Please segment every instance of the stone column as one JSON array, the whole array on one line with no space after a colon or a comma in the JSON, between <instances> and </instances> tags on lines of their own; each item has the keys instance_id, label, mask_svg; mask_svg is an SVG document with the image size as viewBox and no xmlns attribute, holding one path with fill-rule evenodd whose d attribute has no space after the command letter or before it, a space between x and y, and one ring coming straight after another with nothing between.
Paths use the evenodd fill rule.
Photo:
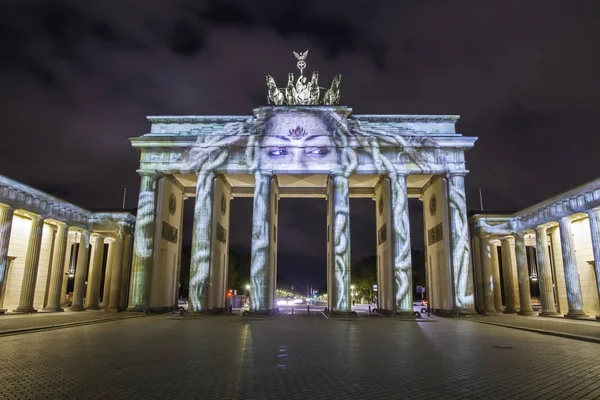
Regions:
<instances>
[{"instance_id":1,"label":"stone column","mask_svg":"<svg viewBox=\"0 0 600 400\"><path fill-rule=\"evenodd\" d=\"M119 306L122 281L123 255L123 232L120 228L116 235L115 240L111 245L113 247L112 252L112 256L110 260L111 268L111 280L109 288L110 288L109 299L107 310L114 311L118 310Z\"/></svg>"},{"instance_id":2,"label":"stone column","mask_svg":"<svg viewBox=\"0 0 600 400\"><path fill-rule=\"evenodd\" d=\"M251 270L250 307L252 312L267 312L273 308L273 304L269 304L270 292L270 270L269 266L271 225L271 205L270 207L272 184L272 175L259 172L254 173L255 183L254 192L251 255Z\"/></svg>"},{"instance_id":3,"label":"stone column","mask_svg":"<svg viewBox=\"0 0 600 400\"><path fill-rule=\"evenodd\" d=\"M61 292L64 276L64 269L66 254L67 252L68 226L64 224L59 224L57 230L54 246L51 272L47 306L42 310L47 312L64 311L60 306L61 302Z\"/></svg>"},{"instance_id":4,"label":"stone column","mask_svg":"<svg viewBox=\"0 0 600 400\"><path fill-rule=\"evenodd\" d=\"M33 216L29 237L25 262L24 273L21 290L19 304L15 312L21 312L28 313L36 311L33 306L39 261L42 238L43 233L44 219L39 216Z\"/></svg>"},{"instance_id":5,"label":"stone column","mask_svg":"<svg viewBox=\"0 0 600 400\"><path fill-rule=\"evenodd\" d=\"M493 282L492 259L492 248L496 247L491 245L489 235L480 235L480 254L482 274L483 294L483 306L484 314L495 314L496 312L494 297Z\"/></svg>"},{"instance_id":6,"label":"stone column","mask_svg":"<svg viewBox=\"0 0 600 400\"><path fill-rule=\"evenodd\" d=\"M587 212L589 219L590 229L591 233L591 237L594 259L594 263L599 302L600 304L600 207L591 210ZM596 315L596 319L600 320L600 315Z\"/></svg>"},{"instance_id":7,"label":"stone column","mask_svg":"<svg viewBox=\"0 0 600 400\"><path fill-rule=\"evenodd\" d=\"M559 225L563 263L568 304L568 313L564 316L569 317L588 317L583 310L583 300L579 275L575 254L575 250L571 223L572 219L570 217L560 218Z\"/></svg>"},{"instance_id":8,"label":"stone column","mask_svg":"<svg viewBox=\"0 0 600 400\"><path fill-rule=\"evenodd\" d=\"M504 290L506 306L504 313L509 314L517 313L516 302L517 295L515 292L515 284L513 272L513 255L515 251L512 246L510 238L505 237L501 239L501 248L503 271Z\"/></svg>"},{"instance_id":9,"label":"stone column","mask_svg":"<svg viewBox=\"0 0 600 400\"><path fill-rule=\"evenodd\" d=\"M523 315L535 315L536 313L532 310L531 301L531 293L529 277L529 271L526 252L524 233L519 232L514 234L515 242L515 247L518 277L520 304L520 310L518 314Z\"/></svg>"},{"instance_id":10,"label":"stone column","mask_svg":"<svg viewBox=\"0 0 600 400\"><path fill-rule=\"evenodd\" d=\"M535 228L536 234L536 246L538 266L539 282L539 286L542 308L541 316L557 315L553 287L551 268L547 238L547 228L542 226Z\"/></svg>"},{"instance_id":11,"label":"stone column","mask_svg":"<svg viewBox=\"0 0 600 400\"><path fill-rule=\"evenodd\" d=\"M452 265L454 305L455 311L471 314L475 312L474 304L473 275L470 269L470 259L469 230L467 216L466 201L464 179L466 171L459 172L449 172L448 184L449 218L451 241L451 255Z\"/></svg>"},{"instance_id":12,"label":"stone column","mask_svg":"<svg viewBox=\"0 0 600 400\"><path fill-rule=\"evenodd\" d=\"M132 233L128 230L126 230L124 235L123 244L123 255L121 271L122 271L121 275L119 299L119 304L118 308L121 310L125 309L127 305L129 290L129 283L131 267L132 238Z\"/></svg>"},{"instance_id":13,"label":"stone column","mask_svg":"<svg viewBox=\"0 0 600 400\"><path fill-rule=\"evenodd\" d=\"M0 206L0 297L5 293L4 287L6 283L9 262L7 257L8 255L8 250L10 239L14 210L11 207ZM0 314L3 314L6 310L0 308ZM0 299L0 306L2 305L4 299Z\"/></svg>"},{"instance_id":14,"label":"stone column","mask_svg":"<svg viewBox=\"0 0 600 400\"><path fill-rule=\"evenodd\" d=\"M111 281L113 270L113 257L115 245L114 241L108 242L109 243L107 255L106 260L107 260L106 265L105 271L103 291L102 296L102 308L106 309L110 303L111 287Z\"/></svg>"},{"instance_id":15,"label":"stone column","mask_svg":"<svg viewBox=\"0 0 600 400\"><path fill-rule=\"evenodd\" d=\"M149 294L151 283L155 229L156 197L156 184L158 176L154 171L140 171L141 180L135 231L131 278L131 296L129 300L129 311L143 311L149 307Z\"/></svg>"},{"instance_id":16,"label":"stone column","mask_svg":"<svg viewBox=\"0 0 600 400\"><path fill-rule=\"evenodd\" d=\"M393 264L394 282L395 310L396 314L401 314L414 315L413 304L412 269L410 238L410 226L408 204L407 174L389 174L391 187L392 235Z\"/></svg>"},{"instance_id":17,"label":"stone column","mask_svg":"<svg viewBox=\"0 0 600 400\"><path fill-rule=\"evenodd\" d=\"M71 311L85 311L83 304L84 296L86 292L86 280L88 273L89 255L90 235L90 231L86 230L83 230L80 235L80 240L78 248L77 262L75 270L74 285L72 304L70 308Z\"/></svg>"},{"instance_id":18,"label":"stone column","mask_svg":"<svg viewBox=\"0 0 600 400\"><path fill-rule=\"evenodd\" d=\"M332 260L329 273L331 277L331 286L328 290L328 303L330 311L344 313L351 312L350 279L350 218L349 185L348 177L342 173L337 173L330 176L329 184L331 185L331 199L330 197L332 215L331 216L331 235L329 243Z\"/></svg>"},{"instance_id":19,"label":"stone column","mask_svg":"<svg viewBox=\"0 0 600 400\"><path fill-rule=\"evenodd\" d=\"M67 249L64 266L63 273L63 278L61 287L60 292L60 297L59 304L66 307L66 296L68 284L69 277L68 276L71 265L71 256L74 249L73 243L76 242L77 232L72 236L75 238L73 242L70 239L68 234L67 237Z\"/></svg>"},{"instance_id":20,"label":"stone column","mask_svg":"<svg viewBox=\"0 0 600 400\"><path fill-rule=\"evenodd\" d=\"M87 300L86 308L92 310L100 310L100 289L102 273L102 268L104 252L104 243L105 237L100 235L95 235L94 240L93 249L92 266L90 276L88 280L89 296Z\"/></svg>"},{"instance_id":21,"label":"stone column","mask_svg":"<svg viewBox=\"0 0 600 400\"><path fill-rule=\"evenodd\" d=\"M477 308L476 308L479 313L485 313L483 284L484 284L482 265L481 248L480 240L481 240L479 235L474 235L472 239L473 245L472 244L473 254L475 275L476 291L476 302Z\"/></svg>"},{"instance_id":22,"label":"stone column","mask_svg":"<svg viewBox=\"0 0 600 400\"><path fill-rule=\"evenodd\" d=\"M213 202L213 190L215 174L213 170L200 170L198 173L194 211L193 234L192 238L190 275L189 286L189 304L188 311L193 312L204 312L208 311L208 300L211 254L212 218Z\"/></svg>"},{"instance_id":23,"label":"stone column","mask_svg":"<svg viewBox=\"0 0 600 400\"><path fill-rule=\"evenodd\" d=\"M493 286L492 286L494 297L494 305L496 312L501 313L503 312L502 296L501 287L500 275L497 244L490 244L491 252L491 263L493 282Z\"/></svg>"}]
</instances>

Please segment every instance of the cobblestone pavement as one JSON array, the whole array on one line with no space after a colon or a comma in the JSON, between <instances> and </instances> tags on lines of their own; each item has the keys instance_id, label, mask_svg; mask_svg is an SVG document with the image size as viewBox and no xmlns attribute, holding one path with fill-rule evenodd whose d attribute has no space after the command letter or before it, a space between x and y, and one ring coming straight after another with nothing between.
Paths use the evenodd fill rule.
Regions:
<instances>
[{"instance_id":1,"label":"cobblestone pavement","mask_svg":"<svg viewBox=\"0 0 600 400\"><path fill-rule=\"evenodd\" d=\"M592 343L469 322L464 319L437 319L430 322L400 321L388 318L364 318L356 320L327 320L321 317L287 316L248 320L233 316L186 318L167 316L152 316L0 338L0 398L41 399L397 399L600 399L600 345Z\"/></svg>"},{"instance_id":2,"label":"cobblestone pavement","mask_svg":"<svg viewBox=\"0 0 600 400\"><path fill-rule=\"evenodd\" d=\"M72 312L68 310L64 312L46 313L41 312L32 314L16 314L0 315L0 335L7 332L11 332L15 330L41 328L51 326L59 326L65 324L70 324L106 320L112 320L118 318L128 318L142 315L138 313L120 313L106 312L103 310L92 310L80 312Z\"/></svg>"},{"instance_id":3,"label":"cobblestone pavement","mask_svg":"<svg viewBox=\"0 0 600 400\"><path fill-rule=\"evenodd\" d=\"M564 318L529 316L505 315L489 316L489 317L480 316L468 317L471 319L477 321L510 325L526 328L562 333L571 335L584 336L600 339L600 321L594 321L578 320Z\"/></svg>"}]
</instances>

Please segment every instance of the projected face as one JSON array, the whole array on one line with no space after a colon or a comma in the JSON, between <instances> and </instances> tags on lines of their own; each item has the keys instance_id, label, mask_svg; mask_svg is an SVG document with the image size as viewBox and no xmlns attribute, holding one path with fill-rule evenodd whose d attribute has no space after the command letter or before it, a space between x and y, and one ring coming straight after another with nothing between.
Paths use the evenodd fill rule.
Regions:
<instances>
[{"instance_id":1,"label":"projected face","mask_svg":"<svg viewBox=\"0 0 600 400\"><path fill-rule=\"evenodd\" d=\"M305 113L283 113L272 116L268 121L265 128L265 139L260 154L259 164L264 168L286 166L293 169L310 170L322 165L337 162L337 157L333 141L327 125L323 119L317 115Z\"/></svg>"}]
</instances>

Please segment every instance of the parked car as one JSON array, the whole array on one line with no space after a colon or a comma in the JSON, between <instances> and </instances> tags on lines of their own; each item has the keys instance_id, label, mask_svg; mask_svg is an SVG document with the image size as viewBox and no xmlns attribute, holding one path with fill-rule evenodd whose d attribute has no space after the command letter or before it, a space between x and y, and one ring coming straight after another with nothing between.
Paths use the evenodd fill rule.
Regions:
<instances>
[{"instance_id":1,"label":"parked car","mask_svg":"<svg viewBox=\"0 0 600 400\"><path fill-rule=\"evenodd\" d=\"M187 311L188 309L188 301L182 299L178 301L178 308L181 310Z\"/></svg>"}]
</instances>

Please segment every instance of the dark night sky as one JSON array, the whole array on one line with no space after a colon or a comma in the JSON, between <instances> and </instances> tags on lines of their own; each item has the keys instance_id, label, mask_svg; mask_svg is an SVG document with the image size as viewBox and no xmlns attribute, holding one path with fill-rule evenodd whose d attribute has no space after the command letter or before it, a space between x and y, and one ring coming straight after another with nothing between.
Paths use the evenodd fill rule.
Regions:
<instances>
[{"instance_id":1,"label":"dark night sky","mask_svg":"<svg viewBox=\"0 0 600 400\"><path fill-rule=\"evenodd\" d=\"M461 114L457 130L466 135L479 137L474 149L467 153L467 195L470 208L479 208L478 189L482 188L486 210L518 210L599 176L600 96L600 1L470 1L466 2L392 1L208 1L42 1L2 0L0 6L0 91L1 117L0 173L87 208L120 208L123 188L136 195L139 186L138 155L126 139L149 131L145 115L188 114L249 114L252 108L266 103L264 74L271 74L280 82L296 67L292 52L310 49L307 71L318 70L323 81L329 81L337 71L343 73L341 104L353 107L355 113L430 114ZM325 201L283 199L281 205L279 263L283 275L310 275L319 281L324 274ZM366 200L352 200L353 261L374 252L373 204ZM250 200L234 200L230 244L243 249L249 242ZM419 221L420 204L411 202L412 220ZM128 196L128 208L136 205L137 195Z\"/></svg>"}]
</instances>

